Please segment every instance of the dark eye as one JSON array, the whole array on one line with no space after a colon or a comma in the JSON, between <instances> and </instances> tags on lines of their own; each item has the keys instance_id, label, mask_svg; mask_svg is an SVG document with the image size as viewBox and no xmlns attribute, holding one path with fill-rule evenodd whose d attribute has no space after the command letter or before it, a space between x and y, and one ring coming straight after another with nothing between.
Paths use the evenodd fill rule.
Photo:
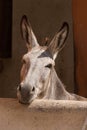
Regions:
<instances>
[{"instance_id":1,"label":"dark eye","mask_svg":"<svg viewBox=\"0 0 87 130\"><path fill-rule=\"evenodd\" d=\"M51 68L52 68L52 64L49 64L44 67Z\"/></svg>"},{"instance_id":2,"label":"dark eye","mask_svg":"<svg viewBox=\"0 0 87 130\"><path fill-rule=\"evenodd\" d=\"M23 58L22 60L22 63L25 64L26 64L26 62Z\"/></svg>"}]
</instances>

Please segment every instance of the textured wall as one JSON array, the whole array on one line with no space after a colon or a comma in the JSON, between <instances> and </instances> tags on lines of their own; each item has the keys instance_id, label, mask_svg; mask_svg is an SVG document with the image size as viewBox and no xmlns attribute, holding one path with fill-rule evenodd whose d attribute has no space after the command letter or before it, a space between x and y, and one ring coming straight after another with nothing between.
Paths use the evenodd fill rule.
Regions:
<instances>
[{"instance_id":1,"label":"textured wall","mask_svg":"<svg viewBox=\"0 0 87 130\"><path fill-rule=\"evenodd\" d=\"M42 41L44 37L48 36L51 37L57 32L64 21L66 21L69 23L70 29L69 38L68 36L67 42L65 47L60 54L56 61L56 69L59 74L60 77L66 86L69 91L73 91L74 82L73 81L73 45L72 26L72 14L71 9L72 11L72 5L71 0L43 0L45 1L37 0L13 0L13 28L12 53L12 58L10 59L4 60L4 69L2 73L0 73L0 96L3 97L15 97L16 95L16 90L17 86L19 83L19 73L21 65L21 59L22 55L26 52L26 48L21 38L20 33L20 21L21 17L23 14L27 14L30 21L33 29L35 33L40 44L41 44Z\"/></svg>"},{"instance_id":2,"label":"textured wall","mask_svg":"<svg viewBox=\"0 0 87 130\"><path fill-rule=\"evenodd\" d=\"M48 101L42 100L44 101L39 100L35 100L28 108L28 105L19 104L17 100L13 99L6 99L0 98L0 129L3 130L87 130L87 102L69 101Z\"/></svg>"}]
</instances>

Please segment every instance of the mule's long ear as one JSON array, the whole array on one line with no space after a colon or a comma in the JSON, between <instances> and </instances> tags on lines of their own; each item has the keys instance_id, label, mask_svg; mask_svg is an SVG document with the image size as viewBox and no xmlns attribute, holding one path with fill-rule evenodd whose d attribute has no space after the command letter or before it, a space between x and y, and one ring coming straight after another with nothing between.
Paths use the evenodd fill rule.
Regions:
<instances>
[{"instance_id":1,"label":"mule's long ear","mask_svg":"<svg viewBox=\"0 0 87 130\"><path fill-rule=\"evenodd\" d=\"M31 48L38 45L37 39L36 38L32 30L30 23L29 23L26 15L23 15L21 21L20 25L21 29L21 33L22 37L28 45L30 48Z\"/></svg>"},{"instance_id":2,"label":"mule's long ear","mask_svg":"<svg viewBox=\"0 0 87 130\"><path fill-rule=\"evenodd\" d=\"M65 22L64 22L61 28L57 34L55 35L50 44L48 47L48 48L52 54L54 61L55 59L56 58L59 51L63 48L65 44L64 44L67 37L68 36L69 28L68 24Z\"/></svg>"}]
</instances>

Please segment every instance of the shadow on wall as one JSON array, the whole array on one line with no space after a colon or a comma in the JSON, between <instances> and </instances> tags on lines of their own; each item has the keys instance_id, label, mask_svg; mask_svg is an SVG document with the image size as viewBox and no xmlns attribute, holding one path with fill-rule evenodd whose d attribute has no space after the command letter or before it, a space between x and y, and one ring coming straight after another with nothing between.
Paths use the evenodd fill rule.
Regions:
<instances>
[{"instance_id":1,"label":"shadow on wall","mask_svg":"<svg viewBox=\"0 0 87 130\"><path fill-rule=\"evenodd\" d=\"M26 14L30 20L30 22L38 40L40 44L42 43L43 39L43 38L48 37L52 38L59 29L63 22L66 21L68 22L70 27L70 31L69 36L67 40L66 47L64 48L59 56L56 61L56 69L59 76L67 87L67 88L71 93L73 90L74 83L73 72L73 49L72 22L72 1L70 0L46 0L42 1L38 0L34 1L35 0L16 0L14 1L13 2L13 23L12 44L12 58L10 59L4 60L4 69L2 73L0 73L0 97L16 97L16 89L20 79L19 79L21 64L21 58L24 53L26 53L26 47L20 35L20 20L23 14Z\"/></svg>"}]
</instances>

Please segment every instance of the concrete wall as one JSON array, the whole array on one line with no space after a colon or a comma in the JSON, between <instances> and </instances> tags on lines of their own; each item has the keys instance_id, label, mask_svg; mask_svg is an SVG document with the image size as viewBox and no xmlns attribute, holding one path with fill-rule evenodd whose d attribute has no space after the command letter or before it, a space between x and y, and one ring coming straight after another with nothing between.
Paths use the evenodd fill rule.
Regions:
<instances>
[{"instance_id":1,"label":"concrete wall","mask_svg":"<svg viewBox=\"0 0 87 130\"><path fill-rule=\"evenodd\" d=\"M56 61L56 68L57 72L69 91L73 91L74 82L73 73L74 64L73 63L73 43L72 24L72 11L71 13L72 7L72 1L70 0L42 0L44 1L38 0L13 0L13 25L12 29L13 29L12 48L12 58L10 59L3 60L4 65L4 69L2 73L0 73L0 97L16 97L16 90L17 86L19 83L19 76L21 64L21 59L22 55L26 52L26 48L25 45L22 40L20 34L20 20L23 14L26 14L28 17L31 23L33 29L35 33L40 44L41 44L42 41L44 37L49 36L47 37L52 37L57 32L64 21L66 21L69 23L70 29L69 37L68 37L65 48L62 51Z\"/></svg>"},{"instance_id":2,"label":"concrete wall","mask_svg":"<svg viewBox=\"0 0 87 130\"><path fill-rule=\"evenodd\" d=\"M28 105L19 104L17 100L15 99L1 99L0 97L0 129L3 130L87 130L87 102L68 101L48 101L42 100L44 101L38 100L34 101L28 108Z\"/></svg>"}]
</instances>

